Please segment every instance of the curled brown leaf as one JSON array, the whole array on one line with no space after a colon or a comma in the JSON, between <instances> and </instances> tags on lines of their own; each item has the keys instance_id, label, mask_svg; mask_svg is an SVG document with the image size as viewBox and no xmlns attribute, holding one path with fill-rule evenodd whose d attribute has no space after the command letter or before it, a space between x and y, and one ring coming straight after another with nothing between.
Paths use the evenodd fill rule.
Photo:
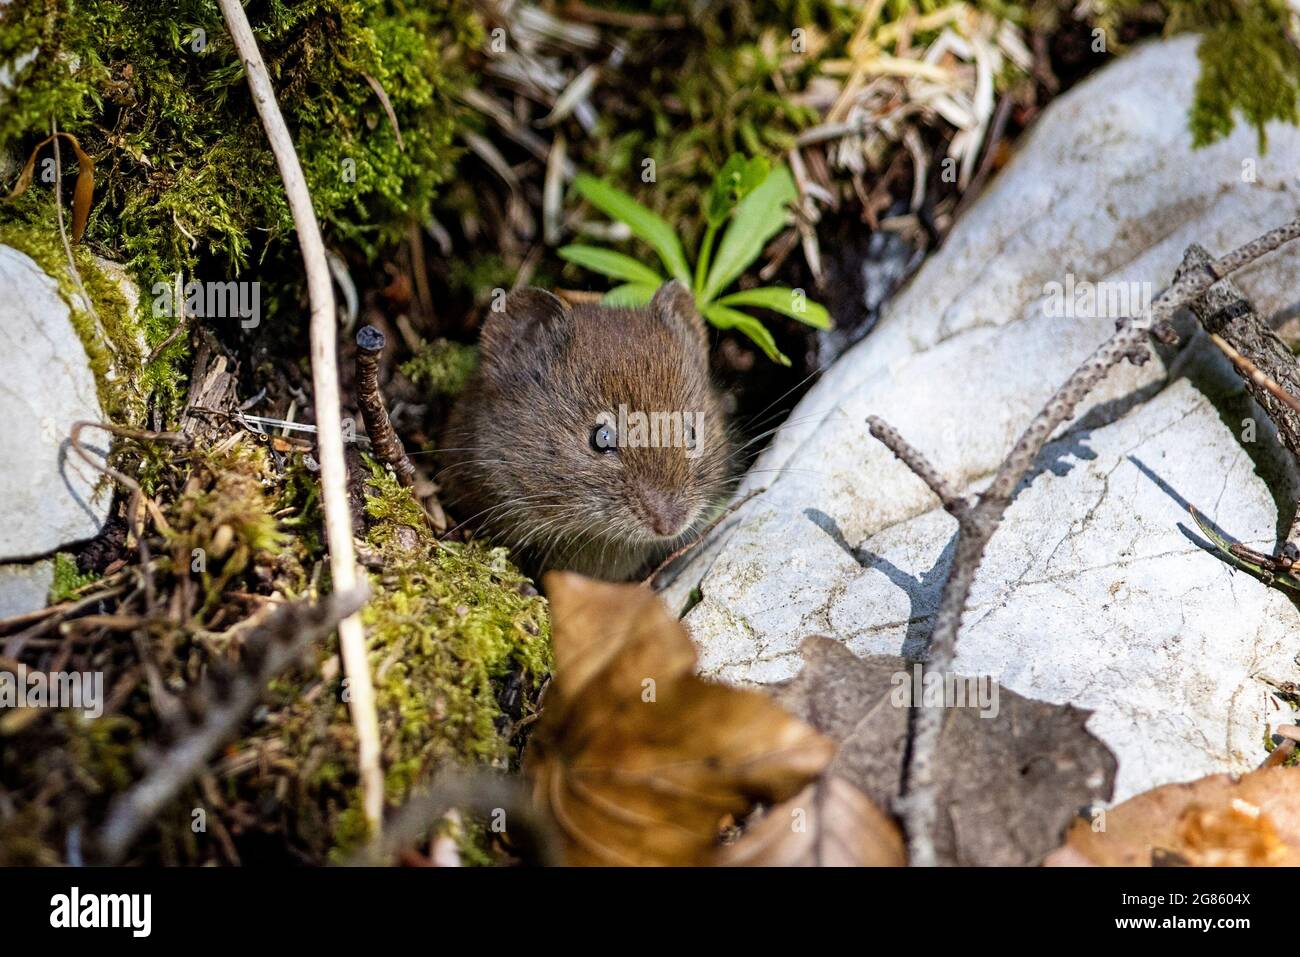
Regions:
<instances>
[{"instance_id":1,"label":"curled brown leaf","mask_svg":"<svg viewBox=\"0 0 1300 957\"><path fill-rule=\"evenodd\" d=\"M78 173L74 188L72 211L72 241L79 241L84 232L93 200L94 184L94 161L82 148L74 135L64 132L58 132L39 142L32 150L9 197L13 199L23 194L30 185L34 174L36 160L42 148L54 141L57 136L71 143L78 162Z\"/></svg>"},{"instance_id":2,"label":"curled brown leaf","mask_svg":"<svg viewBox=\"0 0 1300 957\"><path fill-rule=\"evenodd\" d=\"M556 675L526 761L536 805L547 812L560 830L565 863L588 865L697 865L711 863L723 819L745 817L759 803L778 804L799 794L831 761L835 745L760 693L705 681L695 674L696 652L684 628L648 589L594 581L571 573L550 573L544 582L552 607Z\"/></svg>"}]
</instances>

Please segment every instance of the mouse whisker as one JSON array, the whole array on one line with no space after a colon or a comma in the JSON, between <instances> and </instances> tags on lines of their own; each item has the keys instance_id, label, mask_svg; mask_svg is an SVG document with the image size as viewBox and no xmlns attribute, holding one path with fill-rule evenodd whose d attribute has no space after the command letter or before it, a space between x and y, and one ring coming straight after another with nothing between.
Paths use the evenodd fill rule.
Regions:
<instances>
[{"instance_id":1,"label":"mouse whisker","mask_svg":"<svg viewBox=\"0 0 1300 957\"><path fill-rule=\"evenodd\" d=\"M826 363L813 370L806 376L748 419L744 424L748 425L752 423L754 419L763 414L814 378L820 375L829 367L830 363Z\"/></svg>"}]
</instances>

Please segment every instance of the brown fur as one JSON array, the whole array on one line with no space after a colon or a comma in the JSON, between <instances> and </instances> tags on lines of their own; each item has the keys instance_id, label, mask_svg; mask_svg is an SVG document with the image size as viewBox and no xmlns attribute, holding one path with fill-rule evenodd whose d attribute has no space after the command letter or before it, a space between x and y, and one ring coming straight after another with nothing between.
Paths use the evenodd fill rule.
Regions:
<instances>
[{"instance_id":1,"label":"brown fur","mask_svg":"<svg viewBox=\"0 0 1300 957\"><path fill-rule=\"evenodd\" d=\"M536 569L562 568L613 580L627 579L686 539L705 521L707 509L725 495L729 444L719 402L708 376L706 334L687 290L671 281L643 308L568 307L550 293L528 288L509 295L500 311L491 313L481 334L481 364L452 413L443 444L448 451L440 480L459 519L473 520ZM692 459L684 448L620 447L613 453L593 450L590 436L602 413L616 415L621 404L633 411L703 413L702 450Z\"/></svg>"}]
</instances>

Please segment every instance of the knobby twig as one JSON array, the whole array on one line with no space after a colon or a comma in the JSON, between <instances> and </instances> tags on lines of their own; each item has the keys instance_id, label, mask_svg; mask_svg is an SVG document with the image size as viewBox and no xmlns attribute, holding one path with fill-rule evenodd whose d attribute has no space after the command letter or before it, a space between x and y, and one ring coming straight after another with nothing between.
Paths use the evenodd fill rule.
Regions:
<instances>
[{"instance_id":1,"label":"knobby twig","mask_svg":"<svg viewBox=\"0 0 1300 957\"><path fill-rule=\"evenodd\" d=\"M99 850L107 863L119 863L139 835L190 780L202 772L213 753L236 736L242 723L257 705L270 681L291 665L308 645L327 635L343 618L356 613L368 597L368 584L333 594L316 603L303 601L277 607L244 639L245 662L249 670L224 683L207 677L198 698L203 718L185 732L173 746L159 756L147 776L114 800L99 838Z\"/></svg>"},{"instance_id":2,"label":"knobby twig","mask_svg":"<svg viewBox=\"0 0 1300 957\"><path fill-rule=\"evenodd\" d=\"M310 304L311 366L321 471L321 484L333 587L341 592L352 591L357 582L344 455L337 362L335 303L325 248L302 169L250 25L239 0L217 0L243 63L251 94L273 152L287 194L305 266ZM354 613L339 623L340 652L348 678L350 713L358 735L360 772L365 816L375 837L381 832L384 782L381 764L380 739L374 692L361 618Z\"/></svg>"},{"instance_id":3,"label":"knobby twig","mask_svg":"<svg viewBox=\"0 0 1300 957\"><path fill-rule=\"evenodd\" d=\"M403 486L412 487L415 481L415 470L392 426L384 404L378 381L378 360L385 346L385 337L382 331L371 325L367 325L357 332L356 343L358 348L355 361L356 373L356 398L361 410L373 452L381 462L392 467Z\"/></svg>"},{"instance_id":4,"label":"knobby twig","mask_svg":"<svg viewBox=\"0 0 1300 957\"><path fill-rule=\"evenodd\" d=\"M889 448L934 490L959 523L956 551L934 621L926 667L940 673L951 671L961 618L986 547L1010 503L1019 484L1055 431L1072 418L1079 404L1113 366L1126 359L1140 365L1150 357L1147 335L1167 336L1174 312L1200 297L1215 282L1300 236L1299 218L1262 235L1201 268L1182 270L1143 315L1126 321L1078 367L1029 424L999 468L992 482L971 505L958 498L925 457L882 420L873 416L868 419L872 434ZM922 706L917 713L904 793L899 805L907 833L910 862L918 867L938 864L934 838L938 812L937 750L945 712L941 706Z\"/></svg>"}]
</instances>

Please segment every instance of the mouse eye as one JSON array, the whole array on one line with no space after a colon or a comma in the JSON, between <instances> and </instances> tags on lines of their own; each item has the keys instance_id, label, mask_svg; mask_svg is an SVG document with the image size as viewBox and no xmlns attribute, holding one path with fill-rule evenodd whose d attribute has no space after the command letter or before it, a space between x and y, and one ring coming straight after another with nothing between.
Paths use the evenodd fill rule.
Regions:
<instances>
[{"instance_id":1,"label":"mouse eye","mask_svg":"<svg viewBox=\"0 0 1300 957\"><path fill-rule=\"evenodd\" d=\"M606 424L598 424L593 429L590 436L590 446L594 451L604 453L614 453L617 449L617 433L613 426Z\"/></svg>"}]
</instances>

